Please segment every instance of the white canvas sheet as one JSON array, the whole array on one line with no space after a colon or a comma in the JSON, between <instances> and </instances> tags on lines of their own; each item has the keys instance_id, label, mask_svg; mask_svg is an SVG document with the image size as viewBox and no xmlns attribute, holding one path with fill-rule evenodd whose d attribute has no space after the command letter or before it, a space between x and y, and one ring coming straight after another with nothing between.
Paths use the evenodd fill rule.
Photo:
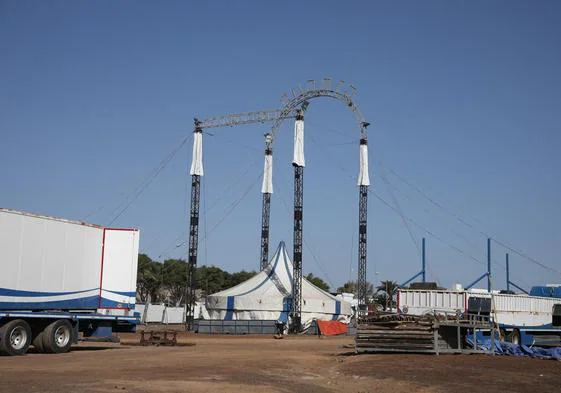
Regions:
<instances>
[{"instance_id":1,"label":"white canvas sheet","mask_svg":"<svg viewBox=\"0 0 561 393\"><path fill-rule=\"evenodd\" d=\"M293 160L293 164L298 166L305 167L304 146L304 120L295 120L294 137L294 145Z\"/></svg>"},{"instance_id":2,"label":"white canvas sheet","mask_svg":"<svg viewBox=\"0 0 561 393\"><path fill-rule=\"evenodd\" d=\"M369 186L370 184L368 164L368 148L367 144L361 144L359 154L360 154L359 163L359 167L358 186L362 185Z\"/></svg>"},{"instance_id":3,"label":"white canvas sheet","mask_svg":"<svg viewBox=\"0 0 561 393\"><path fill-rule=\"evenodd\" d=\"M272 173L273 165L273 159L272 154L266 154L264 162L264 172L263 177L262 188L261 193L268 193L273 194L273 184L272 180L273 172Z\"/></svg>"},{"instance_id":4,"label":"white canvas sheet","mask_svg":"<svg viewBox=\"0 0 561 393\"><path fill-rule=\"evenodd\" d=\"M192 161L190 171L190 175L197 175L202 176L204 175L203 164L203 159L202 132L194 131L193 148Z\"/></svg>"},{"instance_id":5,"label":"white canvas sheet","mask_svg":"<svg viewBox=\"0 0 561 393\"><path fill-rule=\"evenodd\" d=\"M163 321L164 312L165 308L165 305L161 304L160 305L152 304L147 304L145 314L145 318L144 322L147 323L162 323Z\"/></svg>"}]
</instances>

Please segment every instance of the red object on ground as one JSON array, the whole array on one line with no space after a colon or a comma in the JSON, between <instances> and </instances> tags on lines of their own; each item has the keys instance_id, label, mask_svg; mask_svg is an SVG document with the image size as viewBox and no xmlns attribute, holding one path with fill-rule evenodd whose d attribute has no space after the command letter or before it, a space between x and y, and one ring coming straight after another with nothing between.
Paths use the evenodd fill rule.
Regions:
<instances>
[{"instance_id":1,"label":"red object on ground","mask_svg":"<svg viewBox=\"0 0 561 393\"><path fill-rule=\"evenodd\" d=\"M338 321L323 321L317 320L318 327L320 331L320 334L327 336L332 336L342 334L346 334L348 331L348 325Z\"/></svg>"}]
</instances>

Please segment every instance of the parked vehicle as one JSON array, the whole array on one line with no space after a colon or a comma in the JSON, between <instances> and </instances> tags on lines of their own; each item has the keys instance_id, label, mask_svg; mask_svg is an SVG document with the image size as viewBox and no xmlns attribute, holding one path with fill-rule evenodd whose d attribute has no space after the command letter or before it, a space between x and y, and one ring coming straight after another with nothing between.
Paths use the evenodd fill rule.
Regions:
<instances>
[{"instance_id":1,"label":"parked vehicle","mask_svg":"<svg viewBox=\"0 0 561 393\"><path fill-rule=\"evenodd\" d=\"M37 352L56 353L67 352L72 344L77 342L79 337L111 337L113 330L134 331L140 317L134 310L135 305L139 234L138 229L120 228L109 228L80 222L4 209L0 209L0 353L10 355L24 355L32 344Z\"/></svg>"}]
</instances>

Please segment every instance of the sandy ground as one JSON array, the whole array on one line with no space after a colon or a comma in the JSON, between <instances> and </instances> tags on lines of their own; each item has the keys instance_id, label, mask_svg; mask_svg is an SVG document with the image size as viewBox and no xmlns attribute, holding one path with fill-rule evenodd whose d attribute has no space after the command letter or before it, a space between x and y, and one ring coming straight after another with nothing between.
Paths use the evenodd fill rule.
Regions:
<instances>
[{"instance_id":1,"label":"sandy ground","mask_svg":"<svg viewBox=\"0 0 561 393\"><path fill-rule=\"evenodd\" d=\"M132 345L139 340L137 335L122 335L122 344L79 344L69 353L60 355L28 354L22 357L0 357L0 392L66 392L236 392L475 392L480 391L531 392L561 392L561 362L541 360L494 357L482 355L354 355L351 338L292 337L278 340L268 336L216 336L182 335L180 342L195 345L172 347L143 347Z\"/></svg>"}]
</instances>

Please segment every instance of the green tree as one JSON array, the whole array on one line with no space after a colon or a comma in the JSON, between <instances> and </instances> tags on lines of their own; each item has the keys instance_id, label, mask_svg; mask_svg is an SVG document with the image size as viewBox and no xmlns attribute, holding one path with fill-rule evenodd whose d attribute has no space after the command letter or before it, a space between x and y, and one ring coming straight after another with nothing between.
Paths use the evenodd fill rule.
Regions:
<instances>
[{"instance_id":1,"label":"green tree","mask_svg":"<svg viewBox=\"0 0 561 393\"><path fill-rule=\"evenodd\" d=\"M383 280L376 288L376 293L377 295L376 300L384 303L379 303L383 308L384 312L388 307L395 308L397 304L395 300L395 296L399 287L397 282L389 280Z\"/></svg>"},{"instance_id":2,"label":"green tree","mask_svg":"<svg viewBox=\"0 0 561 393\"><path fill-rule=\"evenodd\" d=\"M167 293L167 300L171 303L178 306L184 301L187 285L187 264L185 260L177 259L168 259L164 261L163 268L163 284L164 288Z\"/></svg>"},{"instance_id":3,"label":"green tree","mask_svg":"<svg viewBox=\"0 0 561 393\"><path fill-rule=\"evenodd\" d=\"M355 294L356 297L357 293L357 282L355 281L348 281L342 286L337 288L337 292L340 293L344 292L347 293L351 293ZM374 288L372 283L368 282L366 282L366 293L367 303L370 303L371 299L374 294Z\"/></svg>"},{"instance_id":4,"label":"green tree","mask_svg":"<svg viewBox=\"0 0 561 393\"><path fill-rule=\"evenodd\" d=\"M138 300L144 303L149 302L158 302L161 286L161 264L153 260L145 254L139 254L138 258L137 277L137 296Z\"/></svg>"},{"instance_id":5,"label":"green tree","mask_svg":"<svg viewBox=\"0 0 561 393\"><path fill-rule=\"evenodd\" d=\"M309 274L305 276L306 280L307 280L314 285L319 288L327 292L329 292L330 287L329 286L326 282L319 277L314 276L311 272Z\"/></svg>"},{"instance_id":6,"label":"green tree","mask_svg":"<svg viewBox=\"0 0 561 393\"><path fill-rule=\"evenodd\" d=\"M239 272L232 273L228 281L228 288L233 287L243 282L248 280L253 277L257 274L254 270L249 272L243 270Z\"/></svg>"},{"instance_id":7,"label":"green tree","mask_svg":"<svg viewBox=\"0 0 561 393\"><path fill-rule=\"evenodd\" d=\"M208 266L204 265L196 269L196 278L197 282L196 285L197 289L201 289L203 292L203 296L205 296L218 292L227 288L230 286L229 283L231 278L231 274L215 266Z\"/></svg>"}]
</instances>

